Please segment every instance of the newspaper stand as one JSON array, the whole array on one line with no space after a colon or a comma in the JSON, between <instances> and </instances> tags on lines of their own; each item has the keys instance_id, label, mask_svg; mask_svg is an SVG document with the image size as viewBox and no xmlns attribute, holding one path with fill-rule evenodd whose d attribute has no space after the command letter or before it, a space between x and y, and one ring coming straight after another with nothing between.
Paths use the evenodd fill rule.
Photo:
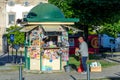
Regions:
<instances>
[{"instance_id":1,"label":"newspaper stand","mask_svg":"<svg viewBox=\"0 0 120 80\"><path fill-rule=\"evenodd\" d=\"M68 38L68 34L66 30L66 25L73 25L74 23L79 21L79 19L67 18L65 18L63 14L59 9L59 8L51 4L47 3L41 3L39 4L33 8L31 10L27 15L28 17L24 19L24 23L23 25L24 27L19 31L24 32L25 32L25 68L29 70L49 71L54 71L63 70L65 65L67 65L69 58L69 47Z\"/></svg>"}]
</instances>

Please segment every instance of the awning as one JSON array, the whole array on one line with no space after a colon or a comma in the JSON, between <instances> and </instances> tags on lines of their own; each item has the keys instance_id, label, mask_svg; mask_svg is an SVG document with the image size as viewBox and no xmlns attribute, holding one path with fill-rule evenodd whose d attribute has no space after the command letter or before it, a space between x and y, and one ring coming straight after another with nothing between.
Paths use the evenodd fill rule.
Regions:
<instances>
[{"instance_id":1,"label":"awning","mask_svg":"<svg viewBox=\"0 0 120 80\"><path fill-rule=\"evenodd\" d=\"M6 34L17 31L21 29L22 29L22 27L18 27L18 28L8 31L10 32L5 32L5 34Z\"/></svg>"},{"instance_id":2,"label":"awning","mask_svg":"<svg viewBox=\"0 0 120 80\"><path fill-rule=\"evenodd\" d=\"M22 32L28 32L35 28L36 27L38 26L25 26L19 31Z\"/></svg>"},{"instance_id":3,"label":"awning","mask_svg":"<svg viewBox=\"0 0 120 80\"><path fill-rule=\"evenodd\" d=\"M66 27L73 30L73 31L78 32L84 32L84 31L74 27L70 26L64 26Z\"/></svg>"},{"instance_id":4,"label":"awning","mask_svg":"<svg viewBox=\"0 0 120 80\"><path fill-rule=\"evenodd\" d=\"M55 32L53 31L57 32L61 32L64 31L63 27L59 25L42 25L41 27L43 28L45 32Z\"/></svg>"}]
</instances>

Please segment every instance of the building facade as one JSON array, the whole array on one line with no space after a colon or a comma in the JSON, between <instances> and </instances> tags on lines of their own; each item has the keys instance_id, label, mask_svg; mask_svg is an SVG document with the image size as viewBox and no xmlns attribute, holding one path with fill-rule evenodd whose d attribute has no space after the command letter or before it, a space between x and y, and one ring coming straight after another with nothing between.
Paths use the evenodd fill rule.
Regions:
<instances>
[{"instance_id":1,"label":"building facade","mask_svg":"<svg viewBox=\"0 0 120 80\"><path fill-rule=\"evenodd\" d=\"M15 25L17 20L20 19L24 18L25 16L26 18L27 13L35 6L41 2L46 3L48 3L48 0L0 0L0 34L1 32L0 37L0 51L1 53L3 49L2 44L3 43L2 40L3 34L7 33L6 32L6 28L8 28L13 25Z\"/></svg>"}]
</instances>

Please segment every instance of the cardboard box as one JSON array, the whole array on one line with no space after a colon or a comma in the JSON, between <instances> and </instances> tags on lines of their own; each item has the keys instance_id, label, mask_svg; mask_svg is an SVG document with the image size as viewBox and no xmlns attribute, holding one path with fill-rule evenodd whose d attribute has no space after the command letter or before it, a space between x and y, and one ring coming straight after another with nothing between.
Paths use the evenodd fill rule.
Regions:
<instances>
[{"instance_id":1,"label":"cardboard box","mask_svg":"<svg viewBox=\"0 0 120 80\"><path fill-rule=\"evenodd\" d=\"M102 67L100 66L96 66L98 67L90 67L90 71L93 72L101 72L102 71Z\"/></svg>"}]
</instances>

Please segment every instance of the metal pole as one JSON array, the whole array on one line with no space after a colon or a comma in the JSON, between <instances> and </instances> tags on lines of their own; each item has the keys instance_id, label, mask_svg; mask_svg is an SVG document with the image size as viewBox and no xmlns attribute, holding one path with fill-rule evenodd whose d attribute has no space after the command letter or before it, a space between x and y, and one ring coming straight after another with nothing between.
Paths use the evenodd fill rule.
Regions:
<instances>
[{"instance_id":1,"label":"metal pole","mask_svg":"<svg viewBox=\"0 0 120 80\"><path fill-rule=\"evenodd\" d=\"M13 50L13 41L12 43L12 63L14 63L14 59Z\"/></svg>"},{"instance_id":2,"label":"metal pole","mask_svg":"<svg viewBox=\"0 0 120 80\"><path fill-rule=\"evenodd\" d=\"M113 49L111 45L111 56L113 59Z\"/></svg>"},{"instance_id":3,"label":"metal pole","mask_svg":"<svg viewBox=\"0 0 120 80\"><path fill-rule=\"evenodd\" d=\"M22 80L23 79L22 74L22 58L19 66L19 80Z\"/></svg>"},{"instance_id":4,"label":"metal pole","mask_svg":"<svg viewBox=\"0 0 120 80\"><path fill-rule=\"evenodd\" d=\"M9 51L9 45L7 46L8 48L8 64L9 62L9 56L10 58Z\"/></svg>"},{"instance_id":5,"label":"metal pole","mask_svg":"<svg viewBox=\"0 0 120 80\"><path fill-rule=\"evenodd\" d=\"M90 67L88 63L87 66L87 80L90 80Z\"/></svg>"},{"instance_id":6,"label":"metal pole","mask_svg":"<svg viewBox=\"0 0 120 80\"><path fill-rule=\"evenodd\" d=\"M22 51L20 51L20 62L22 59Z\"/></svg>"},{"instance_id":7,"label":"metal pole","mask_svg":"<svg viewBox=\"0 0 120 80\"><path fill-rule=\"evenodd\" d=\"M18 50L16 48L16 51L15 62L17 65L17 54Z\"/></svg>"}]
</instances>

